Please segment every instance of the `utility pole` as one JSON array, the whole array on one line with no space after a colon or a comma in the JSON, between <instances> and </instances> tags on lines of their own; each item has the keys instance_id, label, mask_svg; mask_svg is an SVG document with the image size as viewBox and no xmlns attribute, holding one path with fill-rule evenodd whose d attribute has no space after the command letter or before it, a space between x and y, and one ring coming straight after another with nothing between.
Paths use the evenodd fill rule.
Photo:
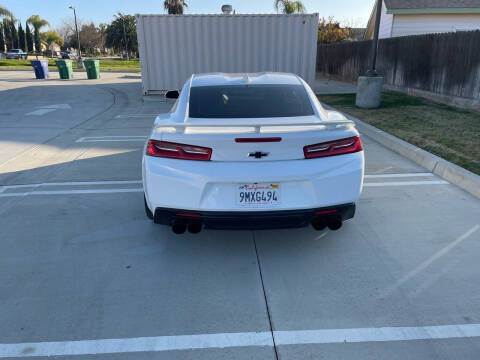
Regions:
<instances>
[{"instance_id":1,"label":"utility pole","mask_svg":"<svg viewBox=\"0 0 480 360\"><path fill-rule=\"evenodd\" d=\"M70 5L69 8L73 10L74 14L75 25L77 40L78 53L77 64L77 68L79 69L83 69L83 63L81 55L80 41L78 27L77 23L76 10L74 6Z\"/></svg>"},{"instance_id":2,"label":"utility pole","mask_svg":"<svg viewBox=\"0 0 480 360\"><path fill-rule=\"evenodd\" d=\"M356 106L360 108L369 109L378 108L381 104L381 97L383 82L383 77L377 75L376 66L378 45L379 29L380 24L383 0L377 0L376 5L376 12L372 45L372 59L371 68L367 71L365 75L358 78L357 83Z\"/></svg>"},{"instance_id":3,"label":"utility pole","mask_svg":"<svg viewBox=\"0 0 480 360\"><path fill-rule=\"evenodd\" d=\"M373 77L377 76L376 65L378 45L379 29L380 24L382 7L383 1L381 0L377 0L376 9L376 14L374 30L373 42L372 47L373 47L372 54L372 64L371 69L367 70L366 76Z\"/></svg>"}]
</instances>

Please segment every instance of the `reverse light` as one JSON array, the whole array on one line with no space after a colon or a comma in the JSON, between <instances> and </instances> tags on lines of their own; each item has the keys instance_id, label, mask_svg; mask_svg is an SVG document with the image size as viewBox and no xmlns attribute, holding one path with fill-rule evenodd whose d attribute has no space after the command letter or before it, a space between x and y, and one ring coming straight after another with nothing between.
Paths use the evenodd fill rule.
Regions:
<instances>
[{"instance_id":1,"label":"reverse light","mask_svg":"<svg viewBox=\"0 0 480 360\"><path fill-rule=\"evenodd\" d=\"M146 154L150 156L170 158L188 160L192 160L209 161L211 157L212 149L193 145L182 144L162 141L150 139L147 145Z\"/></svg>"},{"instance_id":2,"label":"reverse light","mask_svg":"<svg viewBox=\"0 0 480 360\"><path fill-rule=\"evenodd\" d=\"M305 158L307 159L325 157L345 154L357 152L362 151L363 149L359 136L354 136L356 137L352 137L333 141L321 143L305 146L303 149Z\"/></svg>"}]
</instances>

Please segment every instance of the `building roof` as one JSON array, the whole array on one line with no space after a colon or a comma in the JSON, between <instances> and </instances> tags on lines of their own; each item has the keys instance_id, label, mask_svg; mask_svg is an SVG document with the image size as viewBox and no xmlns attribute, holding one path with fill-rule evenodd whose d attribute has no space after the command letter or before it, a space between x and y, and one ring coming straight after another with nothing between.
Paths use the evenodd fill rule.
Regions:
<instances>
[{"instance_id":1,"label":"building roof","mask_svg":"<svg viewBox=\"0 0 480 360\"><path fill-rule=\"evenodd\" d=\"M464 13L471 12L478 12L480 9L480 0L384 0L385 5L388 13L456 13L460 12Z\"/></svg>"}]
</instances>

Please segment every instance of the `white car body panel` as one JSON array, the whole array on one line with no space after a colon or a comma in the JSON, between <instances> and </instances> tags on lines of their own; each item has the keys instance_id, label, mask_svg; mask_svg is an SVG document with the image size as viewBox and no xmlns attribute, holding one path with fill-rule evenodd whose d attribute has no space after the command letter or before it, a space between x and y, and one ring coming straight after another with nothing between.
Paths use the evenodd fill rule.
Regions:
<instances>
[{"instance_id":1,"label":"white car body panel","mask_svg":"<svg viewBox=\"0 0 480 360\"><path fill-rule=\"evenodd\" d=\"M144 187L148 204L150 209L161 208L214 211L245 211L244 207L237 205L235 201L235 189L243 183L264 183L268 182L280 184L282 193L281 204L270 208L251 208L250 211L308 209L356 202L362 189L363 168L364 164L363 153L359 152L340 156L306 160L272 161L268 163L232 162L219 163L214 161L207 162L166 159L159 160L145 155L143 166Z\"/></svg>"},{"instance_id":2,"label":"white car body panel","mask_svg":"<svg viewBox=\"0 0 480 360\"><path fill-rule=\"evenodd\" d=\"M308 85L296 75L273 73L256 74L216 74L194 75L185 84L171 112L157 116L149 139L207 147L212 149L211 161L182 160L143 155L143 182L148 208L153 212L158 208L165 208L204 211L246 211L245 207L236 203L236 189L242 183L279 183L281 194L281 202L265 207L251 207L248 211L255 211L308 209L355 203L360 195L363 183L364 159L363 151L348 154L312 159L304 159L303 146L357 136L354 124L339 113L326 111L321 105ZM218 119L188 118L189 93L191 86L229 85L262 84L301 84L306 89L314 114L309 116L270 118L240 118ZM255 143L235 143L234 138L281 137L281 142ZM249 152L263 151L269 155L259 159L248 157Z\"/></svg>"}]
</instances>

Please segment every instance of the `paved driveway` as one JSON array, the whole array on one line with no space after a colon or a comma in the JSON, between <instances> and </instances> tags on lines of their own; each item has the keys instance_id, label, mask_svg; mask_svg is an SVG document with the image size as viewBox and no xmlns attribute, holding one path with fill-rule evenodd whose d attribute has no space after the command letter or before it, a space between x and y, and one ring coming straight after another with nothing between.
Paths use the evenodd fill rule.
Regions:
<instances>
[{"instance_id":1,"label":"paved driveway","mask_svg":"<svg viewBox=\"0 0 480 360\"><path fill-rule=\"evenodd\" d=\"M0 316L0 358L56 355L60 359L432 359L478 359L480 355L480 283L477 266L480 255L480 201L366 137L361 137L366 150L366 184L354 219L345 223L342 230L317 232L311 228L271 231L203 231L199 234L174 235L168 227L155 225L145 217L140 177L142 145L156 113L168 111L172 104L161 101L142 101L138 74L103 74L101 80L33 81L29 72L0 72Z\"/></svg>"}]
</instances>

